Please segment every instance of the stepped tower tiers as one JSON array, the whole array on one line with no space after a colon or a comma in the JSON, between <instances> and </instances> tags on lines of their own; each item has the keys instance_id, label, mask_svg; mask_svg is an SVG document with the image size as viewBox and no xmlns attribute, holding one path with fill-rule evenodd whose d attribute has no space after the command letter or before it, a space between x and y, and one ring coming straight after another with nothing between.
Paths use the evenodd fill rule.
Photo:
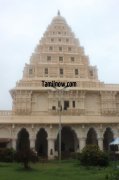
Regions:
<instances>
[{"instance_id":1,"label":"stepped tower tiers","mask_svg":"<svg viewBox=\"0 0 119 180\"><path fill-rule=\"evenodd\" d=\"M98 144L101 150L109 150L109 144L114 138L119 136L119 85L105 84L99 81L96 67L89 64L89 58L86 56L82 47L64 18L63 18L58 11L58 15L54 17L40 41L30 59L30 63L25 65L23 73L23 77L10 92L13 100L13 106L12 111L0 111L0 147L6 146L7 147L19 148L21 134L26 134L30 142L30 147L36 150L39 155L44 157L44 155L51 159L58 155L59 147L58 143L59 129L61 130L61 147L62 152L67 154L73 152L81 151L86 144ZM62 84L64 87L57 87ZM60 119L62 126L59 126Z\"/></svg>"},{"instance_id":2,"label":"stepped tower tiers","mask_svg":"<svg viewBox=\"0 0 119 180\"><path fill-rule=\"evenodd\" d=\"M23 78L17 84L15 89L11 90L11 92L13 99L13 111L16 113L20 113L27 114L32 113L35 111L39 111L38 107L36 107L38 102L37 102L39 95L40 92L44 90L44 96L46 92L45 98L50 98L50 94L45 91L52 88L44 87L47 84L44 82L63 82L68 83L66 82L73 82L76 87L73 92L78 92L75 94L80 94L85 93L81 91L77 91L87 88L99 87L103 84L99 82L97 74L97 70L95 66L90 66L88 56L85 55L83 47L81 47L79 42L65 20L58 11L58 16L54 17L40 41L30 59L30 64L26 64L24 70L23 74ZM53 105L47 105L47 109L49 112L53 108L55 109L56 106L52 104ZM42 109L46 111L46 108ZM70 83L70 87L72 84ZM71 87L69 89L73 89ZM46 104L47 103L45 99ZM76 96L74 99L75 100ZM39 102L40 104L40 99Z\"/></svg>"},{"instance_id":3,"label":"stepped tower tiers","mask_svg":"<svg viewBox=\"0 0 119 180\"><path fill-rule=\"evenodd\" d=\"M43 112L51 114L57 112L58 104L58 95L56 95L56 92L50 91L54 88L49 86L48 82L65 82L65 84L69 82L69 86L75 85L75 87L68 87L68 92L63 93L66 95L62 95L62 107L67 106L67 111L62 113L69 114L94 114L98 115L103 114L118 114L118 110L115 98L119 96L115 91L115 90L119 89L119 86L113 86L113 91L109 91L111 85L106 85L98 80L97 70L95 66L91 66L89 63L89 58L85 55L83 47L81 47L79 42L64 18L60 14L58 11L58 16L54 17L40 41L30 59L30 64L26 64L24 69L23 76L22 80L19 81L14 89L11 90L11 94L13 98L13 113L18 114L32 114L39 113Z\"/></svg>"},{"instance_id":4,"label":"stepped tower tiers","mask_svg":"<svg viewBox=\"0 0 119 180\"><path fill-rule=\"evenodd\" d=\"M35 82L47 79L52 80L57 80L66 81L70 79L77 81L77 82L82 81L98 81L96 67L93 67L89 65L89 60L87 56L84 53L83 47L80 46L78 39L76 39L74 34L63 17L59 15L54 18L44 34L43 38L40 41L30 59L30 64L26 64L26 65L24 69L23 78L23 79L16 85L21 87L25 84L23 83ZM63 74L60 74L59 68L63 68ZM38 85L41 86L41 84Z\"/></svg>"}]
</instances>

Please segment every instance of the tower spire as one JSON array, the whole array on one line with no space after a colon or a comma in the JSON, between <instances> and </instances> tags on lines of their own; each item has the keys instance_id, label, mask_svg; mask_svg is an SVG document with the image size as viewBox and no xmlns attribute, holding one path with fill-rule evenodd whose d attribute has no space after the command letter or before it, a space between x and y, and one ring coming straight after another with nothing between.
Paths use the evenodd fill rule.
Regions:
<instances>
[{"instance_id":1,"label":"tower spire","mask_svg":"<svg viewBox=\"0 0 119 180\"><path fill-rule=\"evenodd\" d=\"M60 16L60 12L59 9L57 15Z\"/></svg>"}]
</instances>

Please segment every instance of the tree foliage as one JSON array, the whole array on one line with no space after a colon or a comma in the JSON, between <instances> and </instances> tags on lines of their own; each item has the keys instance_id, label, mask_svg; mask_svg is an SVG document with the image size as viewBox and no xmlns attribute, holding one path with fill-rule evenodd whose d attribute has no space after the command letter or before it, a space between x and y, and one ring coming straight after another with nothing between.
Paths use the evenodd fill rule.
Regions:
<instances>
[{"instance_id":1,"label":"tree foliage","mask_svg":"<svg viewBox=\"0 0 119 180\"><path fill-rule=\"evenodd\" d=\"M18 163L19 162L20 162L24 164L24 168L27 169L29 169L30 168L29 163L30 162L36 162L38 160L36 152L30 149L30 146L29 135L25 128L24 128L19 132L18 137L17 146L16 157L15 157Z\"/></svg>"},{"instance_id":2,"label":"tree foliage","mask_svg":"<svg viewBox=\"0 0 119 180\"><path fill-rule=\"evenodd\" d=\"M97 145L87 145L82 151L81 155L80 156L80 161L82 165L87 166L108 166L109 162L109 160L108 156L105 152L101 151Z\"/></svg>"},{"instance_id":3,"label":"tree foliage","mask_svg":"<svg viewBox=\"0 0 119 180\"><path fill-rule=\"evenodd\" d=\"M21 150L20 150L16 152L16 158L17 162L20 162L24 164L24 168L27 169L29 169L30 168L29 163L32 162L34 163L38 161L38 159L37 155L34 151L29 148Z\"/></svg>"},{"instance_id":4,"label":"tree foliage","mask_svg":"<svg viewBox=\"0 0 119 180\"><path fill-rule=\"evenodd\" d=\"M15 151L11 148L12 149L8 148L0 148L0 162L13 162L14 161L14 157Z\"/></svg>"}]
</instances>

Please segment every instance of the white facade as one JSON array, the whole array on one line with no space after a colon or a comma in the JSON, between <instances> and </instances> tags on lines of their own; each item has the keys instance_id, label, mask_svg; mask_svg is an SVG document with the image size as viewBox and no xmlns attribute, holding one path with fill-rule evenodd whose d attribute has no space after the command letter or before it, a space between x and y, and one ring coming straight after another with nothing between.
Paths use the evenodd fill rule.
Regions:
<instances>
[{"instance_id":1,"label":"white facade","mask_svg":"<svg viewBox=\"0 0 119 180\"><path fill-rule=\"evenodd\" d=\"M115 137L119 137L119 85L105 84L99 81L96 67L89 65L89 58L85 55L83 47L80 46L80 43L66 22L66 21L59 13L53 19L31 56L29 64L26 64L23 72L23 77L10 92L13 99L13 107L12 111L0 111L0 143L2 147L6 142L8 147L11 146L16 149L16 144L18 137L18 133L24 128L26 129L29 135L30 144L31 148L36 148L40 156L41 155L47 156L51 159L58 155L58 144L56 141L58 135L59 119L59 108L58 104L61 103L62 109L61 113L62 135L62 153L81 151L85 144L98 143L100 149L104 149L108 150L108 143ZM73 85L72 87L68 87L61 91L59 91L52 87L47 86L53 81Z\"/></svg>"}]
</instances>

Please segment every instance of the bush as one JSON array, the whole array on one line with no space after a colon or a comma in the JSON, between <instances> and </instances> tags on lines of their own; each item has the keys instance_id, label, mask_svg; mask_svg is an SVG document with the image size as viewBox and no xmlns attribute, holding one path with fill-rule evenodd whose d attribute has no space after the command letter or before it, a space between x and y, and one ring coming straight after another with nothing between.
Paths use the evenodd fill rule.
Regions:
<instances>
[{"instance_id":1,"label":"bush","mask_svg":"<svg viewBox=\"0 0 119 180\"><path fill-rule=\"evenodd\" d=\"M87 166L108 166L109 164L109 160L108 155L104 152L103 152L99 149L97 145L87 145L83 150L80 156L80 161L82 165Z\"/></svg>"},{"instance_id":2,"label":"bush","mask_svg":"<svg viewBox=\"0 0 119 180\"><path fill-rule=\"evenodd\" d=\"M37 152L35 152L32 150L28 148L29 149L24 149L16 152L15 159L17 162L20 162L24 164L24 168L27 169L29 169L29 162L33 162L34 163L38 161L38 157L36 153Z\"/></svg>"},{"instance_id":3,"label":"bush","mask_svg":"<svg viewBox=\"0 0 119 180\"><path fill-rule=\"evenodd\" d=\"M13 162L14 161L14 157L15 151L11 148L12 149L6 148L1 148L0 151L0 162Z\"/></svg>"},{"instance_id":4,"label":"bush","mask_svg":"<svg viewBox=\"0 0 119 180\"><path fill-rule=\"evenodd\" d=\"M109 159L108 154L107 154L104 152L100 151L98 159L98 165L101 166L108 166L109 164Z\"/></svg>"}]
</instances>

